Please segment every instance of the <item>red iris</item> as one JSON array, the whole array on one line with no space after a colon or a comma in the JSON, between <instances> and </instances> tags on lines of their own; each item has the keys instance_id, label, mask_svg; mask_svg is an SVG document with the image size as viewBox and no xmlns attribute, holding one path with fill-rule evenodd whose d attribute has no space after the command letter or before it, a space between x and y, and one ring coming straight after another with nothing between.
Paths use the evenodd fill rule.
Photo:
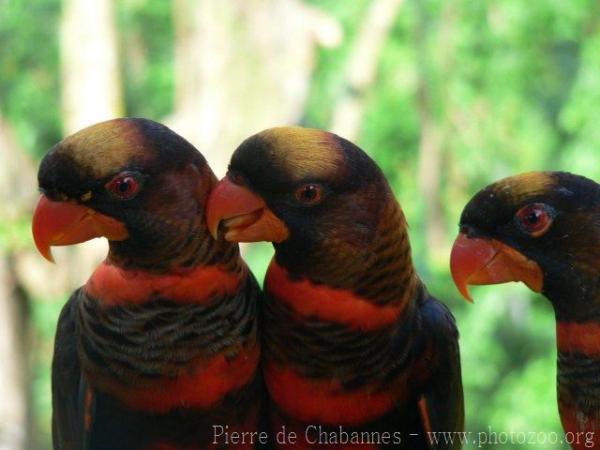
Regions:
<instances>
[{"instance_id":1,"label":"red iris","mask_svg":"<svg viewBox=\"0 0 600 450\"><path fill-rule=\"evenodd\" d=\"M112 194L120 199L127 200L133 198L138 193L140 186L139 182L133 174L125 172L118 175L106 184L106 189Z\"/></svg>"},{"instance_id":2,"label":"red iris","mask_svg":"<svg viewBox=\"0 0 600 450\"><path fill-rule=\"evenodd\" d=\"M538 237L545 233L549 228L552 223L553 219L552 215L547 206L541 203L532 203L534 204L527 205L521 208L516 214L516 218L521 228L533 237Z\"/></svg>"}]
</instances>

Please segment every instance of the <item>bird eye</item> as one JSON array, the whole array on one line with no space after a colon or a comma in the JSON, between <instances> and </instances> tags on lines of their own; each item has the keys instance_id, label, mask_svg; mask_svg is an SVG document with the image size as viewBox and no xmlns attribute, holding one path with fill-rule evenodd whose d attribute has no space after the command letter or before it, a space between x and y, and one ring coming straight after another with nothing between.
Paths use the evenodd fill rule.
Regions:
<instances>
[{"instance_id":1,"label":"bird eye","mask_svg":"<svg viewBox=\"0 0 600 450\"><path fill-rule=\"evenodd\" d=\"M543 235L549 228L553 221L553 217L552 210L547 205L540 203L534 203L523 207L517 212L515 216L517 223L521 229L533 237L537 237Z\"/></svg>"},{"instance_id":2,"label":"bird eye","mask_svg":"<svg viewBox=\"0 0 600 450\"><path fill-rule=\"evenodd\" d=\"M123 172L115 177L105 185L106 189L112 194L118 198L124 200L128 200L136 196L140 188L140 184L135 175L129 172Z\"/></svg>"},{"instance_id":3,"label":"bird eye","mask_svg":"<svg viewBox=\"0 0 600 450\"><path fill-rule=\"evenodd\" d=\"M302 186L296 190L295 195L296 199L300 202L306 205L314 205L320 202L322 198L322 190L320 185L314 184L308 184Z\"/></svg>"}]
</instances>

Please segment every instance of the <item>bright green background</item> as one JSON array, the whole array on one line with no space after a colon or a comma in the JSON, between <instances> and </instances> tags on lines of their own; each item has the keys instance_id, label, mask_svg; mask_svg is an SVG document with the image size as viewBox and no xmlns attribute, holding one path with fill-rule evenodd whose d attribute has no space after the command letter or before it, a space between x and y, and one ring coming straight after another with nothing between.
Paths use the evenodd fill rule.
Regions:
<instances>
[{"instance_id":1,"label":"bright green background","mask_svg":"<svg viewBox=\"0 0 600 450\"><path fill-rule=\"evenodd\" d=\"M522 285L474 288L475 305L465 303L452 285L447 266L448 248L428 253L425 242L423 205L416 184L420 120L416 107L418 81L425 79L430 90L434 121L444 131L442 185L442 205L449 243L455 232L459 213L468 198L480 188L499 177L530 170L570 170L600 180L600 25L599 2L592 0L407 0L382 53L375 84L367 91L367 111L358 144L372 155L387 175L408 217L415 264L432 292L447 303L457 317L460 330L468 429L475 431L561 431L555 400L555 354L553 313L546 299L532 294ZM36 158L61 138L57 25L61 5L59 0L0 0L0 112L15 126L21 145ZM141 34L149 62L142 77L128 77L128 68L123 66L126 114L162 118L173 109L173 32L169 3L147 0L116 2L121 37L133 32ZM339 96L346 59L369 1L314 0L310 1L340 19L347 37L339 48L319 52L303 125L328 128L334 103ZM33 317L36 334L34 396L42 444L49 445L49 361L56 318L65 297L53 301L34 299ZM29 245L27 223L0 225L1 245ZM265 244L251 248L248 259L258 277L262 277L271 248ZM451 19L450 32L441 32Z\"/></svg>"}]
</instances>

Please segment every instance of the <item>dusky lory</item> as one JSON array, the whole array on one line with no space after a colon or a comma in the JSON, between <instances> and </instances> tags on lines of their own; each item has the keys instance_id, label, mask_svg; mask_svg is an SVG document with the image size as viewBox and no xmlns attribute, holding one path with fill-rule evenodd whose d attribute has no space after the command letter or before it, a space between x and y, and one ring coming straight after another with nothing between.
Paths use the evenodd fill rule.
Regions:
<instances>
[{"instance_id":1,"label":"dusky lory","mask_svg":"<svg viewBox=\"0 0 600 450\"><path fill-rule=\"evenodd\" d=\"M514 281L522 281L535 292L540 292L549 299L555 311L558 358L557 379L559 413L565 431L571 434L564 436L576 450L600 446L600 185L590 179L564 172L531 172L503 179L486 187L475 195L465 207L460 220L460 233L452 250L451 269L457 288L469 300L468 285L493 284Z\"/></svg>"},{"instance_id":2,"label":"dusky lory","mask_svg":"<svg viewBox=\"0 0 600 450\"><path fill-rule=\"evenodd\" d=\"M297 444L276 442L280 448L430 448L428 431L458 431L463 429L463 401L457 332L452 314L428 292L413 267L405 217L381 170L369 156L351 142L325 131L298 127L282 127L265 130L245 140L233 154L227 176L213 189L207 204L207 221L211 232L233 242L272 241L276 252L266 275L263 338L264 372L271 403L271 421L273 433L293 431L298 437ZM434 448L458 448L460 443L438 444Z\"/></svg>"},{"instance_id":3,"label":"dusky lory","mask_svg":"<svg viewBox=\"0 0 600 450\"><path fill-rule=\"evenodd\" d=\"M240 257L237 244L214 240L208 232L204 212L206 198L217 180L204 158L191 144L165 126L147 119L123 119L111 120L88 127L56 144L42 160L38 176L42 196L33 217L33 236L40 253L51 260L50 246L76 244L99 236L109 239L109 254L84 285L73 293L61 312L57 328L52 369L53 439L55 450L190 450L226 447L221 439L215 444L216 425L231 431L255 433L261 412L262 382L258 365L260 350L257 319L258 284ZM249 439L236 448L254 448Z\"/></svg>"}]
</instances>

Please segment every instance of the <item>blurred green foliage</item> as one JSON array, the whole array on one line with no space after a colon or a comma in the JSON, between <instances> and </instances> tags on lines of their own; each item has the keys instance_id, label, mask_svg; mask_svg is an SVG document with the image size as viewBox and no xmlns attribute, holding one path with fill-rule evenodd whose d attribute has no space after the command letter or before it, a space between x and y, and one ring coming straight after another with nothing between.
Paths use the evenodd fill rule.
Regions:
<instances>
[{"instance_id":1,"label":"blurred green foliage","mask_svg":"<svg viewBox=\"0 0 600 450\"><path fill-rule=\"evenodd\" d=\"M427 258L423 207L416 180L421 121L417 101L419 85L428 90L432 120L443 135L442 205L449 238L454 234L461 207L479 188L500 177L528 170L569 170L600 180L600 128L595 122L600 100L600 3L593 0L479 0L406 0L384 49L374 85L366 93L366 113L358 143L376 159L388 177L409 219L415 263L433 294L444 300L456 315L460 327L468 430L561 431L555 400L555 371L554 316L548 303L519 284L474 289L475 305L463 303L451 282L446 262ZM22 146L38 157L61 137L58 31L61 0L0 0L0 111L16 128ZM173 66L174 35L170 3L147 0L116 1L122 59L126 114L162 119L172 111L174 85ZM310 0L339 20L345 32L344 44L334 49L320 50L302 125L328 129L334 104L344 90L344 68L369 1ZM36 299L32 315L38 344L34 395L42 441L49 442L49 364L55 322L62 300ZM262 278L272 250L268 244L252 246L247 257L258 278ZM24 233L0 227L0 245L25 245Z\"/></svg>"},{"instance_id":2,"label":"blurred green foliage","mask_svg":"<svg viewBox=\"0 0 600 450\"><path fill-rule=\"evenodd\" d=\"M16 128L24 148L28 151L38 154L47 148L49 144L61 139L61 128L59 86L59 46L57 28L60 12L60 0L12 0L0 2L0 88L0 113L6 116Z\"/></svg>"}]
</instances>

